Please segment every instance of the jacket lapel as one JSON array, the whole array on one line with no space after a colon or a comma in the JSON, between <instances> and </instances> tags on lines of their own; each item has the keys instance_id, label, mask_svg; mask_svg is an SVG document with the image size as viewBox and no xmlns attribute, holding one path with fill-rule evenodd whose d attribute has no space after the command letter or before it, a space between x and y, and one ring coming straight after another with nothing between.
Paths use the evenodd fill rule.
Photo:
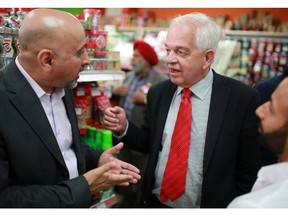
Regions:
<instances>
[{"instance_id":1,"label":"jacket lapel","mask_svg":"<svg viewBox=\"0 0 288 216\"><path fill-rule=\"evenodd\" d=\"M37 135L47 148L52 154L59 162L61 164L66 167L64 160L61 153L56 139L50 125L43 108L39 99L29 84L19 71L14 62L10 64L8 69L4 71L5 81L7 85L7 91L11 93L10 101L29 125L33 131L34 130Z\"/></svg>"},{"instance_id":2,"label":"jacket lapel","mask_svg":"<svg viewBox=\"0 0 288 216\"><path fill-rule=\"evenodd\" d=\"M214 76L213 80L212 91L210 106L208 121L206 137L204 159L203 172L204 174L207 168L214 149L219 131L221 127L224 116L227 108L230 92L230 88L228 88L220 77L217 73L213 72Z\"/></svg>"},{"instance_id":3,"label":"jacket lapel","mask_svg":"<svg viewBox=\"0 0 288 216\"><path fill-rule=\"evenodd\" d=\"M173 96L176 90L177 86L173 84L170 81L170 84L166 86L168 87L162 89L163 92L162 93L158 101L159 101L159 110L158 117L156 123L157 126L156 127L157 133L156 131L155 136L157 136L156 141L156 143L161 143L163 133L167 118L168 114L168 113ZM159 146L156 147L159 148Z\"/></svg>"}]
</instances>

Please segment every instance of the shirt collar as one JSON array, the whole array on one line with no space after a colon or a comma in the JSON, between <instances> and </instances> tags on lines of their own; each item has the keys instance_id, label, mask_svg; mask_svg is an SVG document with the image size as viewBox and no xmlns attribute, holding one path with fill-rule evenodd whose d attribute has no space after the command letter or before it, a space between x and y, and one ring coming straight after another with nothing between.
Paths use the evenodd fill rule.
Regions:
<instances>
[{"instance_id":1,"label":"shirt collar","mask_svg":"<svg viewBox=\"0 0 288 216\"><path fill-rule=\"evenodd\" d=\"M50 95L46 93L38 84L28 73L21 65L19 61L17 56L15 60L16 65L22 74L31 86L38 97L39 98L40 98L45 95ZM55 94L55 99L59 99L63 97L65 94L65 92L63 88L56 88L53 93L54 96Z\"/></svg>"},{"instance_id":2,"label":"shirt collar","mask_svg":"<svg viewBox=\"0 0 288 216\"><path fill-rule=\"evenodd\" d=\"M211 88L213 81L213 73L211 69L210 69L207 75L201 80L189 88L193 93L193 95L194 95L200 99L200 100L204 100L207 94L209 89ZM181 93L183 89L182 87L178 87L177 90L177 95Z\"/></svg>"},{"instance_id":3,"label":"shirt collar","mask_svg":"<svg viewBox=\"0 0 288 216\"><path fill-rule=\"evenodd\" d=\"M258 174L258 178L270 180L270 179L275 181L276 180L281 180L287 178L288 174L288 162L281 162L283 163L278 163L270 165L264 166L259 170Z\"/></svg>"}]
</instances>

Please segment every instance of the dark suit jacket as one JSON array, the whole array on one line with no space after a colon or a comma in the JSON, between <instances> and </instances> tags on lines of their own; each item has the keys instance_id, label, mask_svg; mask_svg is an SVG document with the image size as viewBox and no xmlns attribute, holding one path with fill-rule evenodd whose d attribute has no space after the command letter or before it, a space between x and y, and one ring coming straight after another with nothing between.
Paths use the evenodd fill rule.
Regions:
<instances>
[{"instance_id":1,"label":"dark suit jacket","mask_svg":"<svg viewBox=\"0 0 288 216\"><path fill-rule=\"evenodd\" d=\"M259 167L259 156L258 133L257 118L255 114L255 110L258 106L259 102L259 96L257 91L240 82L213 72L214 75L209 116L207 128L204 157L202 193L201 207L226 207L234 197L250 191L256 178ZM177 87L169 80L161 83L151 88L148 94L148 100L144 123L140 129L130 123L127 133L123 140L125 146L143 152L150 153L150 156L146 173L144 177L142 205L149 207L152 190L154 185L155 169L157 164L159 151L161 150L161 141L165 123L173 95Z\"/></svg>"},{"instance_id":2,"label":"dark suit jacket","mask_svg":"<svg viewBox=\"0 0 288 216\"><path fill-rule=\"evenodd\" d=\"M97 166L99 158L101 152L96 152L87 148L82 144L80 135L78 131L77 120L74 107L72 93L71 91L65 90L65 95L63 99L72 128L73 140L73 147L76 153L78 163L79 177L69 180L69 173L54 135L39 99L29 84L18 69L13 61L2 71L0 71L0 179L0 207L90 207L92 199L87 182L82 175L86 170Z\"/></svg>"}]
</instances>

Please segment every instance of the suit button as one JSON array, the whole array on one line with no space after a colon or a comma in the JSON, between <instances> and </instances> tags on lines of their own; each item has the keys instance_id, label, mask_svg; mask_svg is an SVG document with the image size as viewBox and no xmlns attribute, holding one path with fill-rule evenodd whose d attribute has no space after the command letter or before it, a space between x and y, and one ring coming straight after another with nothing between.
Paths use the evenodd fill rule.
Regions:
<instances>
[{"instance_id":1,"label":"suit button","mask_svg":"<svg viewBox=\"0 0 288 216\"><path fill-rule=\"evenodd\" d=\"M68 178L67 177L69 176L67 171L65 171L62 173L62 177Z\"/></svg>"}]
</instances>

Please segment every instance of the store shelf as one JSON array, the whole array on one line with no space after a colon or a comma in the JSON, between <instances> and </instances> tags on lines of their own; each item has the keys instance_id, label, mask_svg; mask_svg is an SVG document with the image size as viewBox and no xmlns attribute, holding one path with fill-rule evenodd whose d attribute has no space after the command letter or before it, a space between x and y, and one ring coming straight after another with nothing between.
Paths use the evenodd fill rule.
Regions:
<instances>
[{"instance_id":1,"label":"store shelf","mask_svg":"<svg viewBox=\"0 0 288 216\"><path fill-rule=\"evenodd\" d=\"M153 32L167 31L167 27L118 27L118 29L117 30L121 32L133 32L138 31Z\"/></svg>"},{"instance_id":2,"label":"store shelf","mask_svg":"<svg viewBox=\"0 0 288 216\"><path fill-rule=\"evenodd\" d=\"M111 71L105 70L101 71L91 70L85 70L87 71L82 71L79 75L78 82L87 82L96 81L113 80L123 80L125 77L125 72L121 71Z\"/></svg>"},{"instance_id":3,"label":"store shelf","mask_svg":"<svg viewBox=\"0 0 288 216\"><path fill-rule=\"evenodd\" d=\"M248 31L232 30L228 30L226 31L225 32L225 37L238 39L245 38L269 38L281 40L287 40L288 36L288 33L286 32L275 32L255 31ZM118 30L120 32L136 32L141 33L142 37L144 34L145 33L150 32L154 32L167 31L168 27L164 28L166 27L119 27Z\"/></svg>"},{"instance_id":4,"label":"store shelf","mask_svg":"<svg viewBox=\"0 0 288 216\"><path fill-rule=\"evenodd\" d=\"M167 31L167 27L119 27L117 28L118 32L125 33L131 33L136 35L135 38L142 38L147 34L157 34L162 31Z\"/></svg>"},{"instance_id":5,"label":"store shelf","mask_svg":"<svg viewBox=\"0 0 288 216\"><path fill-rule=\"evenodd\" d=\"M279 38L287 39L288 37L288 33L280 32L271 32L253 31L244 31L228 30L230 31L225 31L225 36L232 37L241 37L239 38L248 37L252 37L275 38Z\"/></svg>"},{"instance_id":6,"label":"store shelf","mask_svg":"<svg viewBox=\"0 0 288 216\"><path fill-rule=\"evenodd\" d=\"M274 32L256 31L244 31L232 30L228 30L226 31L225 32L225 36L238 36L242 37L246 36L257 37L271 37L282 38L286 38L288 37L288 33L282 32ZM119 26L118 31L123 32L144 31L147 32L154 32L167 31L168 28L162 27L120 27Z\"/></svg>"}]
</instances>

